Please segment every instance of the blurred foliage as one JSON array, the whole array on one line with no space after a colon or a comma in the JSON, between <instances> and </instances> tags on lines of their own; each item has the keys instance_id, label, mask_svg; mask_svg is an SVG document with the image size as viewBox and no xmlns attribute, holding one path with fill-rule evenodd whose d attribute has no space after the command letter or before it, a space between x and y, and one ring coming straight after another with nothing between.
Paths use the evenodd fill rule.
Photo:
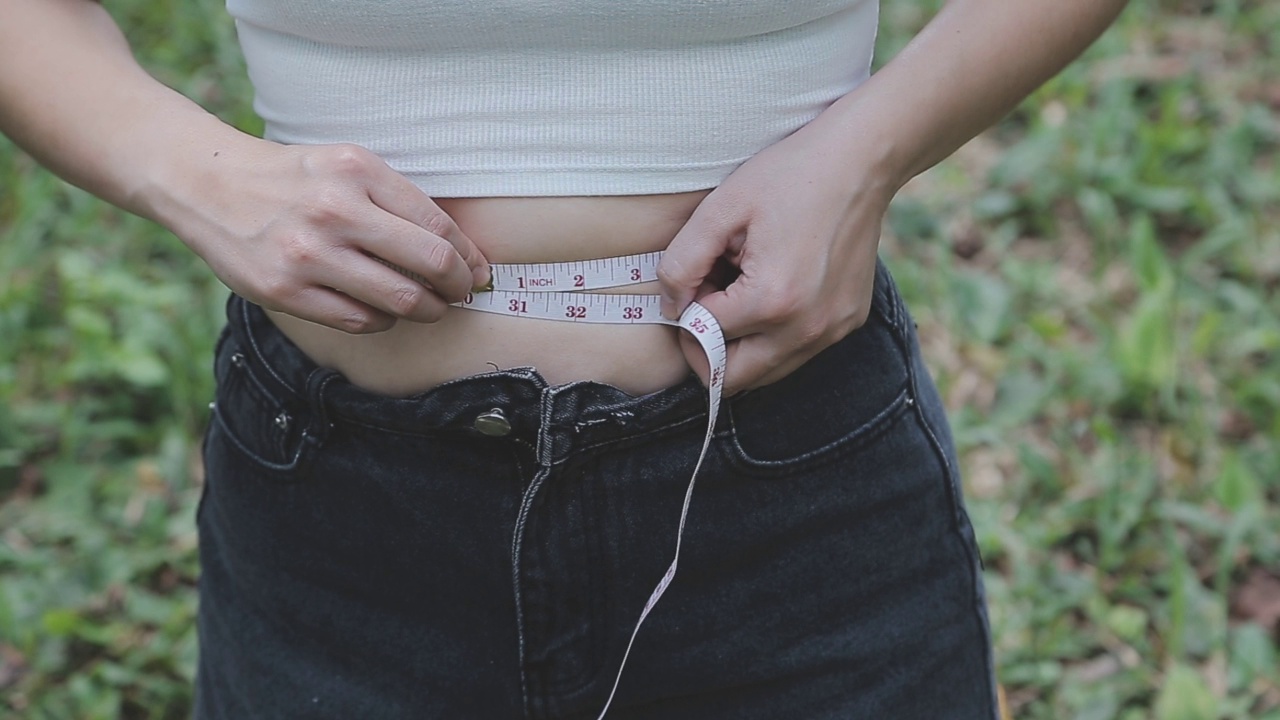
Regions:
<instances>
[{"instance_id":1,"label":"blurred foliage","mask_svg":"<svg viewBox=\"0 0 1280 720\"><path fill-rule=\"evenodd\" d=\"M1259 0L1134 1L1118 24L1089 52L996 127L903 190L887 222L884 250L917 318L928 358L951 409L970 506L985 559L1000 679L1013 717L1034 720L1280 720L1280 299L1280 77L1275 72L1280 5ZM209 364L225 290L176 238L60 182L0 139L0 719L188 718L194 662L195 505L200 485L199 442L212 392ZM260 130L231 25L217 0L170 4L153 0L115 0L108 4L152 72L241 129ZM896 52L941 2L885 2L879 63Z\"/></svg>"}]
</instances>

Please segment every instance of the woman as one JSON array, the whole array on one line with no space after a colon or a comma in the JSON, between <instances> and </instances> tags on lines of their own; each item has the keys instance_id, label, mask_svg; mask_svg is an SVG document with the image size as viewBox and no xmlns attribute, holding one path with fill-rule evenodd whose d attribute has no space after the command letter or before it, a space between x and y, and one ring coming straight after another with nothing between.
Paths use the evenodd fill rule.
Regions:
<instances>
[{"instance_id":1,"label":"woman","mask_svg":"<svg viewBox=\"0 0 1280 720\"><path fill-rule=\"evenodd\" d=\"M994 718L997 714L981 573L942 407L920 359L912 323L876 254L880 222L896 189L990 124L1082 50L1118 14L1124 0L954 0L883 70L867 78L878 10L873 0L565 2L388 1L377 6L285 0L231 0L268 139L242 135L143 73L108 14L87 0L8 0L0 33L0 128L64 178L173 230L234 292L215 364L220 387L206 444L207 485L201 507L199 718L591 718L605 706L645 599L669 563L681 501L702 440L707 362L690 338L664 325L575 325L449 308L490 278L490 263L565 262L665 250L656 281L626 291L662 294L662 313L674 318L696 298L719 322L728 341L726 397L691 509L679 575L638 636L608 715L619 718Z\"/></svg>"}]
</instances>

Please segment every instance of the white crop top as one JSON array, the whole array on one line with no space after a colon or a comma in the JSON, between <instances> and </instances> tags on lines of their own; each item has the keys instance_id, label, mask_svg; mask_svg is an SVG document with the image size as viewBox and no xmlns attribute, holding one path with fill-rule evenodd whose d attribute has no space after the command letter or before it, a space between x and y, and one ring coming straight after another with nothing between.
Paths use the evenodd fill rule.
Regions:
<instances>
[{"instance_id":1,"label":"white crop top","mask_svg":"<svg viewBox=\"0 0 1280 720\"><path fill-rule=\"evenodd\" d=\"M651 194L713 188L746 159L796 130L868 77L878 20L877 0L322 0L226 0L236 24L268 139L291 144L356 143L373 151L433 197Z\"/></svg>"}]
</instances>

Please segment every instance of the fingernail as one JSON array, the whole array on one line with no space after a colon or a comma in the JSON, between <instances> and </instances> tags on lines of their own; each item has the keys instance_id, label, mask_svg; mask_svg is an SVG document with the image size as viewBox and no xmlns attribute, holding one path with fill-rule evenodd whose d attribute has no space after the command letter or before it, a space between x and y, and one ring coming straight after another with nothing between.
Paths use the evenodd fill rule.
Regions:
<instances>
[{"instance_id":1,"label":"fingernail","mask_svg":"<svg viewBox=\"0 0 1280 720\"><path fill-rule=\"evenodd\" d=\"M487 264L473 269L473 279L474 283L473 292L485 291L492 290L492 277L490 269Z\"/></svg>"}]
</instances>

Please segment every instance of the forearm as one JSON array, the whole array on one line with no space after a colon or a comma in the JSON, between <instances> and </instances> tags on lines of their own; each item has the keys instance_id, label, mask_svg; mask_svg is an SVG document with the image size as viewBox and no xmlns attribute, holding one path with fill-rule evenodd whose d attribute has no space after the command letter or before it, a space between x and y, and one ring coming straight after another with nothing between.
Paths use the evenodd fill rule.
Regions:
<instances>
[{"instance_id":1,"label":"forearm","mask_svg":"<svg viewBox=\"0 0 1280 720\"><path fill-rule=\"evenodd\" d=\"M60 176L115 204L146 217L159 220L166 196L180 191L178 186L195 183L194 172L203 164L210 163L217 149L248 139L183 96L153 79L136 63L122 34L102 7L86 0L0 0L0 123L0 130Z\"/></svg>"},{"instance_id":2,"label":"forearm","mask_svg":"<svg viewBox=\"0 0 1280 720\"><path fill-rule=\"evenodd\" d=\"M932 22L900 53L866 83L836 103L815 122L827 125L832 137L864 168L869 164L890 193L947 156L1009 112L1031 92L1073 60L1111 24L1128 0L1024 0L1012 3L999 0L950 0Z\"/></svg>"}]
</instances>

